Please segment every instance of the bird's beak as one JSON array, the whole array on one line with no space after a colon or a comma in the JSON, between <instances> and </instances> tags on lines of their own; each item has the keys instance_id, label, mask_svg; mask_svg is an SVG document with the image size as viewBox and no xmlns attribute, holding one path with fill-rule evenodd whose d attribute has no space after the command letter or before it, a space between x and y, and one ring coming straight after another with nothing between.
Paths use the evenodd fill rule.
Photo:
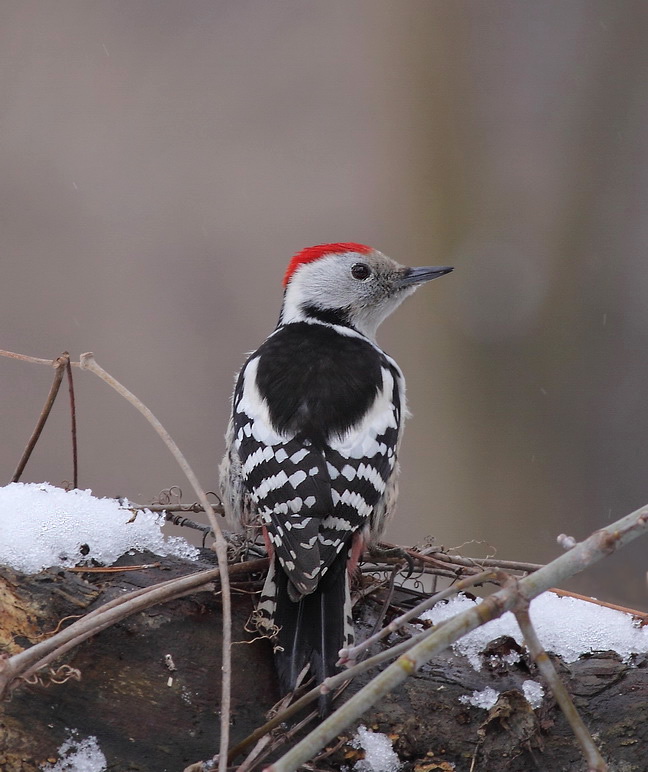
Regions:
<instances>
[{"instance_id":1,"label":"bird's beak","mask_svg":"<svg viewBox=\"0 0 648 772\"><path fill-rule=\"evenodd\" d=\"M399 279L397 280L396 285L398 288L402 288L423 283L437 278L453 271L453 267L443 266L425 267L407 268Z\"/></svg>"}]
</instances>

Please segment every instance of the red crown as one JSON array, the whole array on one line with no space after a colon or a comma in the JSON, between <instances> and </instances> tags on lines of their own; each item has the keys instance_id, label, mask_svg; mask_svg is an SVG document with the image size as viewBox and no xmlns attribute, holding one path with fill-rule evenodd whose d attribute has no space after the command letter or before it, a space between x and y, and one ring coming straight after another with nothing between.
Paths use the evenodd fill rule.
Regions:
<instances>
[{"instance_id":1,"label":"red crown","mask_svg":"<svg viewBox=\"0 0 648 772\"><path fill-rule=\"evenodd\" d=\"M295 271L302 265L312 262L326 255L331 254L350 252L357 252L363 254L367 254L373 251L371 247L356 243L348 242L350 243L335 243L318 245L305 248L293 256L287 268L283 281L283 286L286 287Z\"/></svg>"}]
</instances>

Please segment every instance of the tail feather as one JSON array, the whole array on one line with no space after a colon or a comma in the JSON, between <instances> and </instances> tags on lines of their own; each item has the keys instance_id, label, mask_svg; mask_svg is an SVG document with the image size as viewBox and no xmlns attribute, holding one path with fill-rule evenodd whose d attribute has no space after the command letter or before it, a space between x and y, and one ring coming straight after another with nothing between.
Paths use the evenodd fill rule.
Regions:
<instances>
[{"instance_id":1,"label":"tail feather","mask_svg":"<svg viewBox=\"0 0 648 772\"><path fill-rule=\"evenodd\" d=\"M339 650L353 641L353 631L349 624L351 613L348 574L346 568L346 555L341 555L331 566L315 590L297 601L291 600L288 593L288 578L280 566L275 565L274 578L276 582L276 589L273 625L278 629L275 640L275 663L282 693L292 692L302 671L307 664L318 683L335 673ZM320 698L320 714L329 712L330 698L327 694Z\"/></svg>"}]
</instances>

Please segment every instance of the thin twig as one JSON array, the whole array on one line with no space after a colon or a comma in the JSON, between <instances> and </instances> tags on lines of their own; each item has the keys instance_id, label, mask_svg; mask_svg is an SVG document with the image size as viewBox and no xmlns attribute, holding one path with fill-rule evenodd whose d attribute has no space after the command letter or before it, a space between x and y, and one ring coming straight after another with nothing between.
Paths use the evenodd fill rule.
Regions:
<instances>
[{"instance_id":1,"label":"thin twig","mask_svg":"<svg viewBox=\"0 0 648 772\"><path fill-rule=\"evenodd\" d=\"M355 661L358 656L373 645L389 635L396 632L406 624L416 618L439 602L470 587L491 580L495 575L493 571L487 571L474 576L470 576L447 588L431 596L391 622L372 636L352 647L340 650L340 660L337 665Z\"/></svg>"},{"instance_id":2,"label":"thin twig","mask_svg":"<svg viewBox=\"0 0 648 772\"><path fill-rule=\"evenodd\" d=\"M530 618L528 601L521 604L514 612L526 645L540 672L549 685L573 732L582 750L588 764L588 772L607 772L608 767L598 750L590 733L577 710L565 686L560 678L539 639Z\"/></svg>"},{"instance_id":3,"label":"thin twig","mask_svg":"<svg viewBox=\"0 0 648 772\"><path fill-rule=\"evenodd\" d=\"M92 353L81 354L81 367L91 371L107 383L125 398L144 415L165 443L188 479L206 512L214 533L216 554L221 572L223 616L222 665L220 733L219 772L226 772L229 737L231 694L231 597L227 567L227 545L214 511L199 481L175 442L152 412L137 397L97 364Z\"/></svg>"},{"instance_id":4,"label":"thin twig","mask_svg":"<svg viewBox=\"0 0 648 772\"><path fill-rule=\"evenodd\" d=\"M149 504L141 505L141 508L146 508L153 512L172 512L201 513L205 512L204 508L199 503L194 503L190 505L179 505ZM224 512L223 508L217 504L213 504L212 507L216 513L222 515Z\"/></svg>"},{"instance_id":5,"label":"thin twig","mask_svg":"<svg viewBox=\"0 0 648 772\"><path fill-rule=\"evenodd\" d=\"M480 566L498 568L504 570L511 570L531 573L536 571L543 567L543 564L539 564L526 562L506 560L502 560L495 558L485 558L481 559L474 559L474 562Z\"/></svg>"},{"instance_id":6,"label":"thin twig","mask_svg":"<svg viewBox=\"0 0 648 772\"><path fill-rule=\"evenodd\" d=\"M293 772L298 766L316 755L323 747L387 694L416 672L433 656L479 626L515 607L521 598L530 599L601 560L629 542L646 533L648 529L648 505L594 533L590 537L539 570L502 589L483 600L480 604L445 621L441 627L433 629L422 641L384 670L271 766L267 768L268 772Z\"/></svg>"},{"instance_id":7,"label":"thin twig","mask_svg":"<svg viewBox=\"0 0 648 772\"><path fill-rule=\"evenodd\" d=\"M392 568L387 587L388 587L387 596L381 604L381 608L375 621L372 632L372 636L376 634L381 628L388 609L392 601L395 589L395 581L398 574L400 573L401 567L397 565Z\"/></svg>"},{"instance_id":8,"label":"thin twig","mask_svg":"<svg viewBox=\"0 0 648 772\"><path fill-rule=\"evenodd\" d=\"M413 549L405 550L415 559L419 559L424 560L425 558L459 566L477 569L490 568L499 568L503 570L514 571L518 571L529 573L536 571L543 566L542 564L505 560L494 558L473 558L456 555L448 553L440 548L435 548L424 554Z\"/></svg>"},{"instance_id":9,"label":"thin twig","mask_svg":"<svg viewBox=\"0 0 648 772\"><path fill-rule=\"evenodd\" d=\"M425 565L437 568L439 572L449 572L454 576L479 573L485 569L478 563L470 559L463 561L456 561L443 553L434 556L420 554L413 551L406 550L414 559L419 561ZM438 574L443 576L443 573Z\"/></svg>"},{"instance_id":10,"label":"thin twig","mask_svg":"<svg viewBox=\"0 0 648 772\"><path fill-rule=\"evenodd\" d=\"M155 563L135 565L119 566L105 566L101 567L85 566L80 566L66 567L65 570L74 573L118 573L152 569L154 568L158 568L162 565L159 561Z\"/></svg>"},{"instance_id":11,"label":"thin twig","mask_svg":"<svg viewBox=\"0 0 648 772\"><path fill-rule=\"evenodd\" d=\"M578 600L614 610L627 614L633 617L644 626L648 624L648 612L642 611L635 609L604 601L581 594L557 588L551 588L550 591L562 597L567 597L574 598Z\"/></svg>"},{"instance_id":12,"label":"thin twig","mask_svg":"<svg viewBox=\"0 0 648 772\"><path fill-rule=\"evenodd\" d=\"M129 500L129 511L136 513L141 510L146 510L164 515L167 522L180 527L185 527L202 532L206 536L212 533L211 525L207 525L202 523L198 523L191 519L175 513L192 513L197 511L204 512L204 509L200 506L199 510L194 509L194 505L187 507L179 505L172 507L166 507L162 505L139 504Z\"/></svg>"},{"instance_id":13,"label":"thin twig","mask_svg":"<svg viewBox=\"0 0 648 772\"><path fill-rule=\"evenodd\" d=\"M438 563L434 562L424 564L422 568L418 570L416 577L425 574L456 580L458 576L467 574L470 576L477 575L477 568L474 571L468 570L461 566L457 566L455 569L438 567ZM364 574L371 574L389 572L393 564L387 563L385 565L367 566L361 567L360 571Z\"/></svg>"},{"instance_id":14,"label":"thin twig","mask_svg":"<svg viewBox=\"0 0 648 772\"><path fill-rule=\"evenodd\" d=\"M206 537L213 533L210 525L198 523L186 517L166 512L165 515L165 520L170 523L179 527L185 527L202 532L203 534L203 547L205 542Z\"/></svg>"},{"instance_id":15,"label":"thin twig","mask_svg":"<svg viewBox=\"0 0 648 772\"><path fill-rule=\"evenodd\" d=\"M79 363L71 362L71 366L77 366L89 370L106 382L125 398L145 416L165 443L188 478L207 514L215 536L215 549L222 578L223 632L222 684L221 703L219 772L226 772L226 761L229 738L229 730L231 695L231 598L227 568L227 545L222 533L214 511L196 476L176 444L152 412L133 394L96 363L93 354L89 352L82 355ZM28 362L40 364L50 364L49 361L1 350L0 355ZM31 452L25 454L14 477L14 482L18 480ZM54 363L61 375L51 401L55 398L62 376L62 368ZM38 438L35 432L32 448ZM68 362L70 356L66 353ZM38 435L42 429L41 425Z\"/></svg>"},{"instance_id":16,"label":"thin twig","mask_svg":"<svg viewBox=\"0 0 648 772\"><path fill-rule=\"evenodd\" d=\"M68 388L70 405L71 425L72 450L73 462L73 485L74 489L78 489L78 458L77 435L76 409L74 388L71 364L68 356L66 367L68 382Z\"/></svg>"},{"instance_id":17,"label":"thin twig","mask_svg":"<svg viewBox=\"0 0 648 772\"><path fill-rule=\"evenodd\" d=\"M39 358L17 353L4 350L0 350L0 356L12 358L29 363L34 363L49 366L53 364L51 359L47 359ZM81 366L79 362L71 362L71 366L79 367Z\"/></svg>"},{"instance_id":18,"label":"thin twig","mask_svg":"<svg viewBox=\"0 0 648 772\"><path fill-rule=\"evenodd\" d=\"M21 476L46 423L59 390L66 366L70 361L68 352L64 352L56 359L48 363L55 368L54 378L49 393L34 430L28 442L12 478L12 482L18 482ZM22 356L11 354L8 352L2 352L2 353L18 358Z\"/></svg>"}]
</instances>

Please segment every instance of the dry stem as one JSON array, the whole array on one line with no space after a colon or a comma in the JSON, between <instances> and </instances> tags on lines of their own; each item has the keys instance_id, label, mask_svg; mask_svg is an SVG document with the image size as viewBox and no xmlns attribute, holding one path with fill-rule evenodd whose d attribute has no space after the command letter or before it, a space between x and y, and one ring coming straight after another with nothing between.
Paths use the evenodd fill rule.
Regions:
<instances>
[{"instance_id":1,"label":"dry stem","mask_svg":"<svg viewBox=\"0 0 648 772\"><path fill-rule=\"evenodd\" d=\"M480 604L448 620L441 626L424 635L423 639L375 678L276 762L267 768L268 772L291 772L318 753L324 746L361 716L364 712L413 674L434 655L479 626L513 608L523 599L530 600L548 589L597 562L632 540L646 533L648 529L648 505L593 534L587 539L542 568L489 596Z\"/></svg>"},{"instance_id":2,"label":"dry stem","mask_svg":"<svg viewBox=\"0 0 648 772\"><path fill-rule=\"evenodd\" d=\"M73 457L73 488L78 489L78 458L77 435L76 412L76 404L71 364L68 356L66 364L66 368L68 379L68 388L70 408L71 422L72 455Z\"/></svg>"},{"instance_id":3,"label":"dry stem","mask_svg":"<svg viewBox=\"0 0 648 772\"><path fill-rule=\"evenodd\" d=\"M600 754L588 730L576 708L569 694L542 645L532 624L529 613L528 602L522 604L515 612L516 619L523 635L527 648L550 687L552 692L570 725L588 763L588 772L607 772L607 766Z\"/></svg>"},{"instance_id":4,"label":"dry stem","mask_svg":"<svg viewBox=\"0 0 648 772\"><path fill-rule=\"evenodd\" d=\"M34 430L28 442L12 478L12 482L18 482L38 440L49 416L61 384L62 379L69 361L69 352L64 352L56 359L46 363L55 368L55 375L49 393ZM10 354L9 352L1 352L4 354L19 358L19 355Z\"/></svg>"},{"instance_id":5,"label":"dry stem","mask_svg":"<svg viewBox=\"0 0 648 772\"><path fill-rule=\"evenodd\" d=\"M97 364L92 353L81 354L79 363L69 361L69 354L66 352L54 362L57 372L46 405L14 476L14 482L19 478L47 419L64 373L64 365L78 366L92 372L107 383L142 413L165 443L186 475L207 514L214 534L216 550L222 585L223 623L223 638L222 679L219 768L220 772L226 772L226 761L229 738L229 728L231 693L231 599L227 566L227 545L222 533L214 511L199 481L176 444L152 412L137 397ZM0 355L31 363L51 365L52 361L1 350Z\"/></svg>"},{"instance_id":6,"label":"dry stem","mask_svg":"<svg viewBox=\"0 0 648 772\"><path fill-rule=\"evenodd\" d=\"M222 678L219 767L220 772L226 772L227 751L229 742L229 733L231 694L231 597L227 567L227 545L214 511L199 481L175 442L149 408L140 401L137 397L97 364L92 353L81 354L80 362L81 368L89 370L106 382L144 415L162 439L187 477L206 512L214 534L216 552L221 578L223 613L222 668Z\"/></svg>"}]
</instances>

